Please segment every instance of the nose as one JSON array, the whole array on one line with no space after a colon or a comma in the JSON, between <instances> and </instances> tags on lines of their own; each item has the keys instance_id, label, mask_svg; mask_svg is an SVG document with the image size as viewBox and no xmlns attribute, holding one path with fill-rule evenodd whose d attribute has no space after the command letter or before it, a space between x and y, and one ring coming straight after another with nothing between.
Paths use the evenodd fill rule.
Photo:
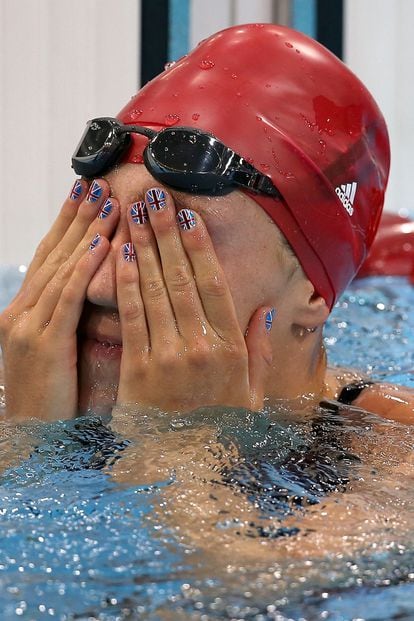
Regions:
<instances>
[{"instance_id":1,"label":"nose","mask_svg":"<svg viewBox=\"0 0 414 621\"><path fill-rule=\"evenodd\" d=\"M121 209L121 216L111 241L110 250L90 281L87 291L86 298L91 304L106 307L110 309L117 309L116 280L115 261L120 249L123 244L129 241L129 232L126 218L125 209Z\"/></svg>"},{"instance_id":2,"label":"nose","mask_svg":"<svg viewBox=\"0 0 414 621\"><path fill-rule=\"evenodd\" d=\"M115 267L117 254L123 244L130 241L130 237L127 220L127 209L130 204L143 197L145 188L150 187L155 181L143 165L129 163L120 165L104 176L109 184L112 196L118 200L120 208L120 219L111 239L111 245L110 250L90 282L87 292L87 300L97 306L102 306L112 309L117 309L116 280L116 274Z\"/></svg>"}]
</instances>

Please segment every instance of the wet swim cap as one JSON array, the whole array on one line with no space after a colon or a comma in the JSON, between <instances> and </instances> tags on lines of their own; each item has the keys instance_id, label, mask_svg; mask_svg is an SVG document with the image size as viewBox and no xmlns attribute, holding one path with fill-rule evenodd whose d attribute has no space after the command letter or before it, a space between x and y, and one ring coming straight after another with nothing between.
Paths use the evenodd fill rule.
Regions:
<instances>
[{"instance_id":1,"label":"wet swim cap","mask_svg":"<svg viewBox=\"0 0 414 621\"><path fill-rule=\"evenodd\" d=\"M210 132L269 177L283 197L283 201L256 194L249 194L274 220L291 245L309 279L331 307L358 270L373 240L380 219L389 169L389 143L385 122L374 100L360 81L338 58L312 39L288 28L271 24L250 24L226 29L201 42L199 46L145 86L126 106L117 117L125 123L145 125L153 128L175 125L193 126ZM142 140L133 136L133 142L126 159L130 162L142 162Z\"/></svg>"}]
</instances>

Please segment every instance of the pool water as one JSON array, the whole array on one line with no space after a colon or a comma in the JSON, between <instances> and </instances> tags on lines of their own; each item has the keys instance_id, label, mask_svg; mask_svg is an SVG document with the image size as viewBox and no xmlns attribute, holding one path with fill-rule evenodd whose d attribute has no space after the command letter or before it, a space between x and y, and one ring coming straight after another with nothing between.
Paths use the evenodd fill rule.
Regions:
<instances>
[{"instance_id":1,"label":"pool water","mask_svg":"<svg viewBox=\"0 0 414 621\"><path fill-rule=\"evenodd\" d=\"M383 420L355 408L337 409L330 404L315 411L290 412L281 404L279 409L258 414L209 407L183 419L156 411L143 413L117 409L109 420L93 416L50 424L33 421L17 425L0 420L0 620L16 619L105 620L159 619L207 621L211 619L377 621L414 619L414 536L413 435L410 427ZM327 326L325 343L334 364L358 367L376 379L412 385L414 364L414 290L404 278L379 278L357 281L339 301ZM23 275L17 269L0 270L0 307L5 306Z\"/></svg>"}]
</instances>

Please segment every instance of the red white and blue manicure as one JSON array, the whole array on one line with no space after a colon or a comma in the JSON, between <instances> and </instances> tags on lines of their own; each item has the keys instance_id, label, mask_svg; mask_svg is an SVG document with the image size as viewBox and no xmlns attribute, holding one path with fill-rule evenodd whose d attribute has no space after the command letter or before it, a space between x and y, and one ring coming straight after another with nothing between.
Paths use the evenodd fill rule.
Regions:
<instances>
[{"instance_id":1,"label":"red white and blue manicure","mask_svg":"<svg viewBox=\"0 0 414 621\"><path fill-rule=\"evenodd\" d=\"M190 230L196 226L196 221L193 210L187 209L181 209L177 214L177 218L179 226L183 230Z\"/></svg>"},{"instance_id":2,"label":"red white and blue manicure","mask_svg":"<svg viewBox=\"0 0 414 621\"><path fill-rule=\"evenodd\" d=\"M94 250L97 246L98 245L101 238L102 237L98 234L96 234L89 246L89 250Z\"/></svg>"},{"instance_id":3,"label":"red white and blue manicure","mask_svg":"<svg viewBox=\"0 0 414 621\"><path fill-rule=\"evenodd\" d=\"M70 195L70 199L73 200L77 200L81 194L82 192L82 185L80 181L76 180L72 188Z\"/></svg>"},{"instance_id":4,"label":"red white and blue manicure","mask_svg":"<svg viewBox=\"0 0 414 621\"><path fill-rule=\"evenodd\" d=\"M265 324L267 332L268 332L272 329L274 317L275 315L275 309L273 308L267 312L265 318Z\"/></svg>"},{"instance_id":5,"label":"red white and blue manicure","mask_svg":"<svg viewBox=\"0 0 414 621\"><path fill-rule=\"evenodd\" d=\"M108 198L103 205L100 210L98 216L99 219L104 219L108 217L112 211L113 207L113 206L112 202L110 198Z\"/></svg>"},{"instance_id":6,"label":"red white and blue manicure","mask_svg":"<svg viewBox=\"0 0 414 621\"><path fill-rule=\"evenodd\" d=\"M91 185L88 192L86 199L89 202L94 202L98 201L100 197L101 197L103 192L103 188L101 186L98 182L94 180Z\"/></svg>"},{"instance_id":7,"label":"red white and blue manicure","mask_svg":"<svg viewBox=\"0 0 414 621\"><path fill-rule=\"evenodd\" d=\"M129 242L123 245L122 249L123 257L126 262L132 262L136 261L136 255L133 244Z\"/></svg>"},{"instance_id":8,"label":"red white and blue manicure","mask_svg":"<svg viewBox=\"0 0 414 621\"><path fill-rule=\"evenodd\" d=\"M137 224L144 224L148 222L149 218L147 207L144 201L138 201L132 205L130 211L133 222Z\"/></svg>"},{"instance_id":9,"label":"red white and blue manicure","mask_svg":"<svg viewBox=\"0 0 414 621\"><path fill-rule=\"evenodd\" d=\"M166 201L165 192L161 189L157 188L153 188L146 192L146 200L151 209L155 211L158 211L166 207Z\"/></svg>"}]
</instances>

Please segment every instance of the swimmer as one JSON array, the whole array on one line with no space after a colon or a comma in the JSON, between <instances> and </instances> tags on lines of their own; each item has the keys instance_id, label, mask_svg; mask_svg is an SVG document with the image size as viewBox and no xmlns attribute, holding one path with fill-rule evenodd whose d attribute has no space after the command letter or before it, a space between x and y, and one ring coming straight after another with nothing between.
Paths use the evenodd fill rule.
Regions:
<instances>
[{"instance_id":1,"label":"swimmer","mask_svg":"<svg viewBox=\"0 0 414 621\"><path fill-rule=\"evenodd\" d=\"M52 228L39 245L19 293L0 317L0 337L3 354L7 414L11 417L69 418L85 412L105 412L117 404L187 413L204 406L227 406L258 411L282 400L296 409L334 400L350 403L385 417L409 423L414 422L414 394L407 388L372 383L355 371L329 368L323 344L323 327L336 300L355 276L373 241L381 215L389 170L389 143L385 122L373 98L352 72L324 47L302 34L275 24L254 24L229 28L212 36L141 89L116 118L104 117L90 121L71 160L78 177Z\"/></svg>"}]
</instances>

